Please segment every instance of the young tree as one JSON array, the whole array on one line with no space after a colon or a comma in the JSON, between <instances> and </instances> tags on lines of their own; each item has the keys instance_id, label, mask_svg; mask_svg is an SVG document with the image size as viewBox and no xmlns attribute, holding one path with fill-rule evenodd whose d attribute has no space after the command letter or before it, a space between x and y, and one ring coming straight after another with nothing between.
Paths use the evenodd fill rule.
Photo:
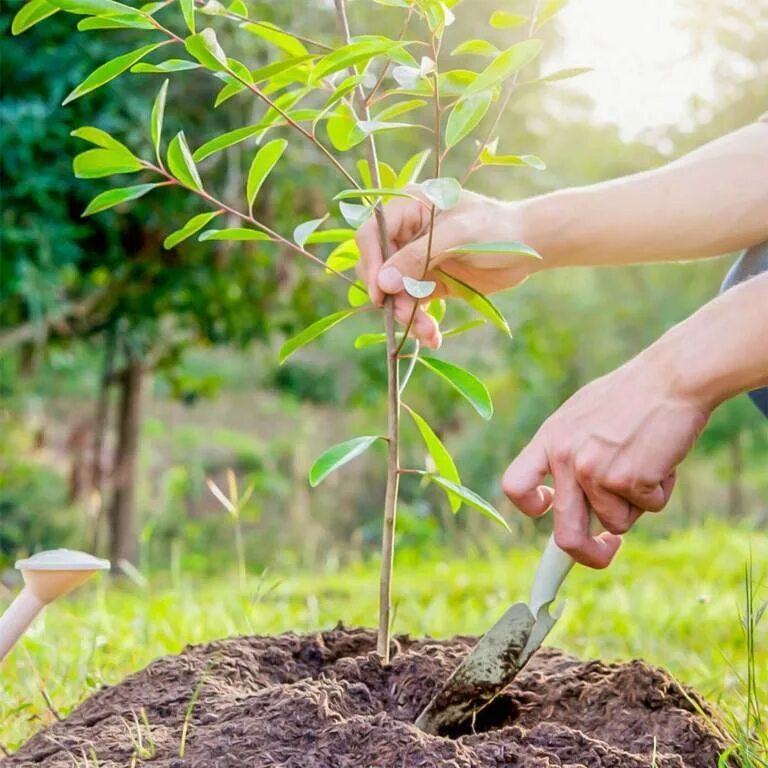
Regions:
<instances>
[{"instance_id":1,"label":"young tree","mask_svg":"<svg viewBox=\"0 0 768 768\"><path fill-rule=\"evenodd\" d=\"M67 105L126 72L148 72L166 76L193 69L221 84L214 106L246 97L261 108L255 122L212 137L192 150L182 129L166 143L163 130L170 78L163 81L150 114L153 157L140 156L104 130L91 126L78 129L78 137L94 146L75 158L75 168L95 176L128 173L142 174L142 183L101 192L87 207L84 215L93 215L163 189L182 188L199 200L201 211L165 239L168 246L196 236L201 241L247 241L282 255L298 255L347 284L348 307L317 320L284 344L279 354L281 362L333 327L353 317L362 324L372 308L361 284L348 274L359 256L354 239L355 229L372 216L377 220L381 251L389 257L390 241L381 205L394 197L418 197L428 208L430 253L435 218L458 202L462 184L487 165L542 165L538 158L499 148L496 133L525 66L538 57L542 44L536 33L565 4L560 0L535 1L526 15L495 11L488 20L491 28L504 29L519 40L501 50L485 39L464 40L444 51L445 33L454 20L451 0L379 0L365 7L367 24L396 9L400 31L397 36L352 33L344 0L334 0L338 33L333 43L284 29L262 19L251 18L244 0L235 0L227 7L214 0L160 0L137 8L112 0L31 0L16 17L17 32L60 10L84 16L78 27L132 29L147 37L145 43L102 64L65 98ZM507 526L494 506L463 485L452 458L425 418L406 405L402 398L416 368L451 385L482 418L490 419L493 407L487 388L471 371L423 352L408 334L420 304L441 315L445 304L434 298L435 283L424 279L406 281L406 290L415 300L405 331L397 331L391 299L384 304L384 331L360 334L354 346L383 345L387 364L387 425L383 433L352 438L325 451L311 467L309 479L313 486L378 442L387 445L387 478L383 517L378 650L385 662L389 657L391 583L398 490L401 476L414 474L442 488L454 513L464 504ZM324 227L332 212L298 224L290 237L255 209L263 183L278 166L307 152L334 170L340 186L331 203L348 226ZM222 150L253 140L258 146L248 170L242 202L226 201L200 172ZM405 410L431 455L433 466L427 469L400 466L401 414ZM453 293L468 303L480 317L509 335L509 325L489 299L456 279L443 274ZM524 243L467 243L463 252L516 253L535 259L538 255ZM400 135L425 137L417 154L397 160L398 140L388 140L387 160L380 156L379 139ZM460 142L478 136L469 167L457 171L462 181L444 173ZM224 40L232 24L249 38L246 61L227 54ZM250 56L269 50L270 62L254 69ZM451 337L476 326L476 322L445 333Z\"/></svg>"}]
</instances>

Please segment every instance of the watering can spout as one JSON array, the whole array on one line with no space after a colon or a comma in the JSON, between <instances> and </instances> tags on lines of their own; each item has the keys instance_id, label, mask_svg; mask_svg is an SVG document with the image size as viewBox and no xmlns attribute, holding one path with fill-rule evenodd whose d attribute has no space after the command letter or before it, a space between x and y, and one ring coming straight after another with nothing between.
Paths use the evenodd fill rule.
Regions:
<instances>
[{"instance_id":1,"label":"watering can spout","mask_svg":"<svg viewBox=\"0 0 768 768\"><path fill-rule=\"evenodd\" d=\"M83 583L97 571L109 569L109 562L86 553L62 549L57 549L39 553L24 560L17 561L15 565L22 573L24 587L0 619L0 663L4 659L21 636L44 607L55 599L68 593Z\"/></svg>"}]
</instances>

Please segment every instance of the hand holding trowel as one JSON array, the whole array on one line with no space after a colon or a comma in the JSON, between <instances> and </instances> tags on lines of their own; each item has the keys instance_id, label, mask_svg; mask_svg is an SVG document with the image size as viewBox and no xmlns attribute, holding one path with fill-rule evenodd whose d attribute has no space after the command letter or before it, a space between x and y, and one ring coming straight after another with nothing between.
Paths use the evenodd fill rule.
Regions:
<instances>
[{"instance_id":1,"label":"hand holding trowel","mask_svg":"<svg viewBox=\"0 0 768 768\"><path fill-rule=\"evenodd\" d=\"M480 640L417 719L416 726L431 734L445 733L468 719L487 704L510 683L545 639L559 617L559 613L550 614L549 607L554 600L561 584L573 566L575 561L555 544L554 537L550 536L535 575L529 602L513 604L501 618Z\"/></svg>"}]
</instances>

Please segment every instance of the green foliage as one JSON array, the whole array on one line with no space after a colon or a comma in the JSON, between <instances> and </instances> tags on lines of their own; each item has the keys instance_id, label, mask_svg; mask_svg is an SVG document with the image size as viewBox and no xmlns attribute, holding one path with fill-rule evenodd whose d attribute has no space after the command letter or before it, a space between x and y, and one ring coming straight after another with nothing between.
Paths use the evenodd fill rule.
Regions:
<instances>
[{"instance_id":1,"label":"green foliage","mask_svg":"<svg viewBox=\"0 0 768 768\"><path fill-rule=\"evenodd\" d=\"M326 317L320 319L313 323L294 337L286 341L280 349L279 360L282 365L289 357L301 348L329 330L336 325L355 314L355 310L342 310Z\"/></svg>"},{"instance_id":2,"label":"green foliage","mask_svg":"<svg viewBox=\"0 0 768 768\"><path fill-rule=\"evenodd\" d=\"M459 366L434 357L418 357L419 362L425 367L435 373L447 382L468 401L481 417L487 420L491 418L493 411L493 407L490 395L485 385L474 374Z\"/></svg>"},{"instance_id":3,"label":"green foliage","mask_svg":"<svg viewBox=\"0 0 768 768\"><path fill-rule=\"evenodd\" d=\"M324 452L314 463L309 472L309 482L313 487L318 485L330 474L363 453L375 442L381 437L374 435L355 438L333 446Z\"/></svg>"}]
</instances>

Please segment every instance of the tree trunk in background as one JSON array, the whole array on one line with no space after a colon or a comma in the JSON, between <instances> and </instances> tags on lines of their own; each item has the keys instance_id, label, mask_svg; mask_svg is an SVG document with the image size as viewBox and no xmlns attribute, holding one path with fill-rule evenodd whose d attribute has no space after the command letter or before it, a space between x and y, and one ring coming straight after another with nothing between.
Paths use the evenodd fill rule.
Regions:
<instances>
[{"instance_id":1,"label":"tree trunk in background","mask_svg":"<svg viewBox=\"0 0 768 768\"><path fill-rule=\"evenodd\" d=\"M732 519L741 519L744 514L744 491L743 486L744 460L741 434L738 434L729 441L730 471L728 499L729 503L728 507L729 515Z\"/></svg>"},{"instance_id":2,"label":"tree trunk in background","mask_svg":"<svg viewBox=\"0 0 768 768\"><path fill-rule=\"evenodd\" d=\"M22 378L28 378L32 376L36 370L37 364L36 343L32 341L28 341L21 344L19 348L19 376Z\"/></svg>"},{"instance_id":3,"label":"tree trunk in background","mask_svg":"<svg viewBox=\"0 0 768 768\"><path fill-rule=\"evenodd\" d=\"M109 556L114 570L120 560L124 559L136 565L138 560L138 525L135 500L136 471L141 415L143 372L141 361L129 356L126 366L119 379L120 393L118 419L118 434L114 465L113 486L114 490L108 517L109 523Z\"/></svg>"},{"instance_id":4,"label":"tree trunk in background","mask_svg":"<svg viewBox=\"0 0 768 768\"><path fill-rule=\"evenodd\" d=\"M110 389L114 363L115 341L115 332L113 327L107 331L105 342L104 357L97 404L94 418L90 473L91 487L91 503L89 507L92 521L92 552L97 552L99 547L102 524L106 506L105 502L104 475L104 445L108 422L110 399Z\"/></svg>"}]
</instances>

